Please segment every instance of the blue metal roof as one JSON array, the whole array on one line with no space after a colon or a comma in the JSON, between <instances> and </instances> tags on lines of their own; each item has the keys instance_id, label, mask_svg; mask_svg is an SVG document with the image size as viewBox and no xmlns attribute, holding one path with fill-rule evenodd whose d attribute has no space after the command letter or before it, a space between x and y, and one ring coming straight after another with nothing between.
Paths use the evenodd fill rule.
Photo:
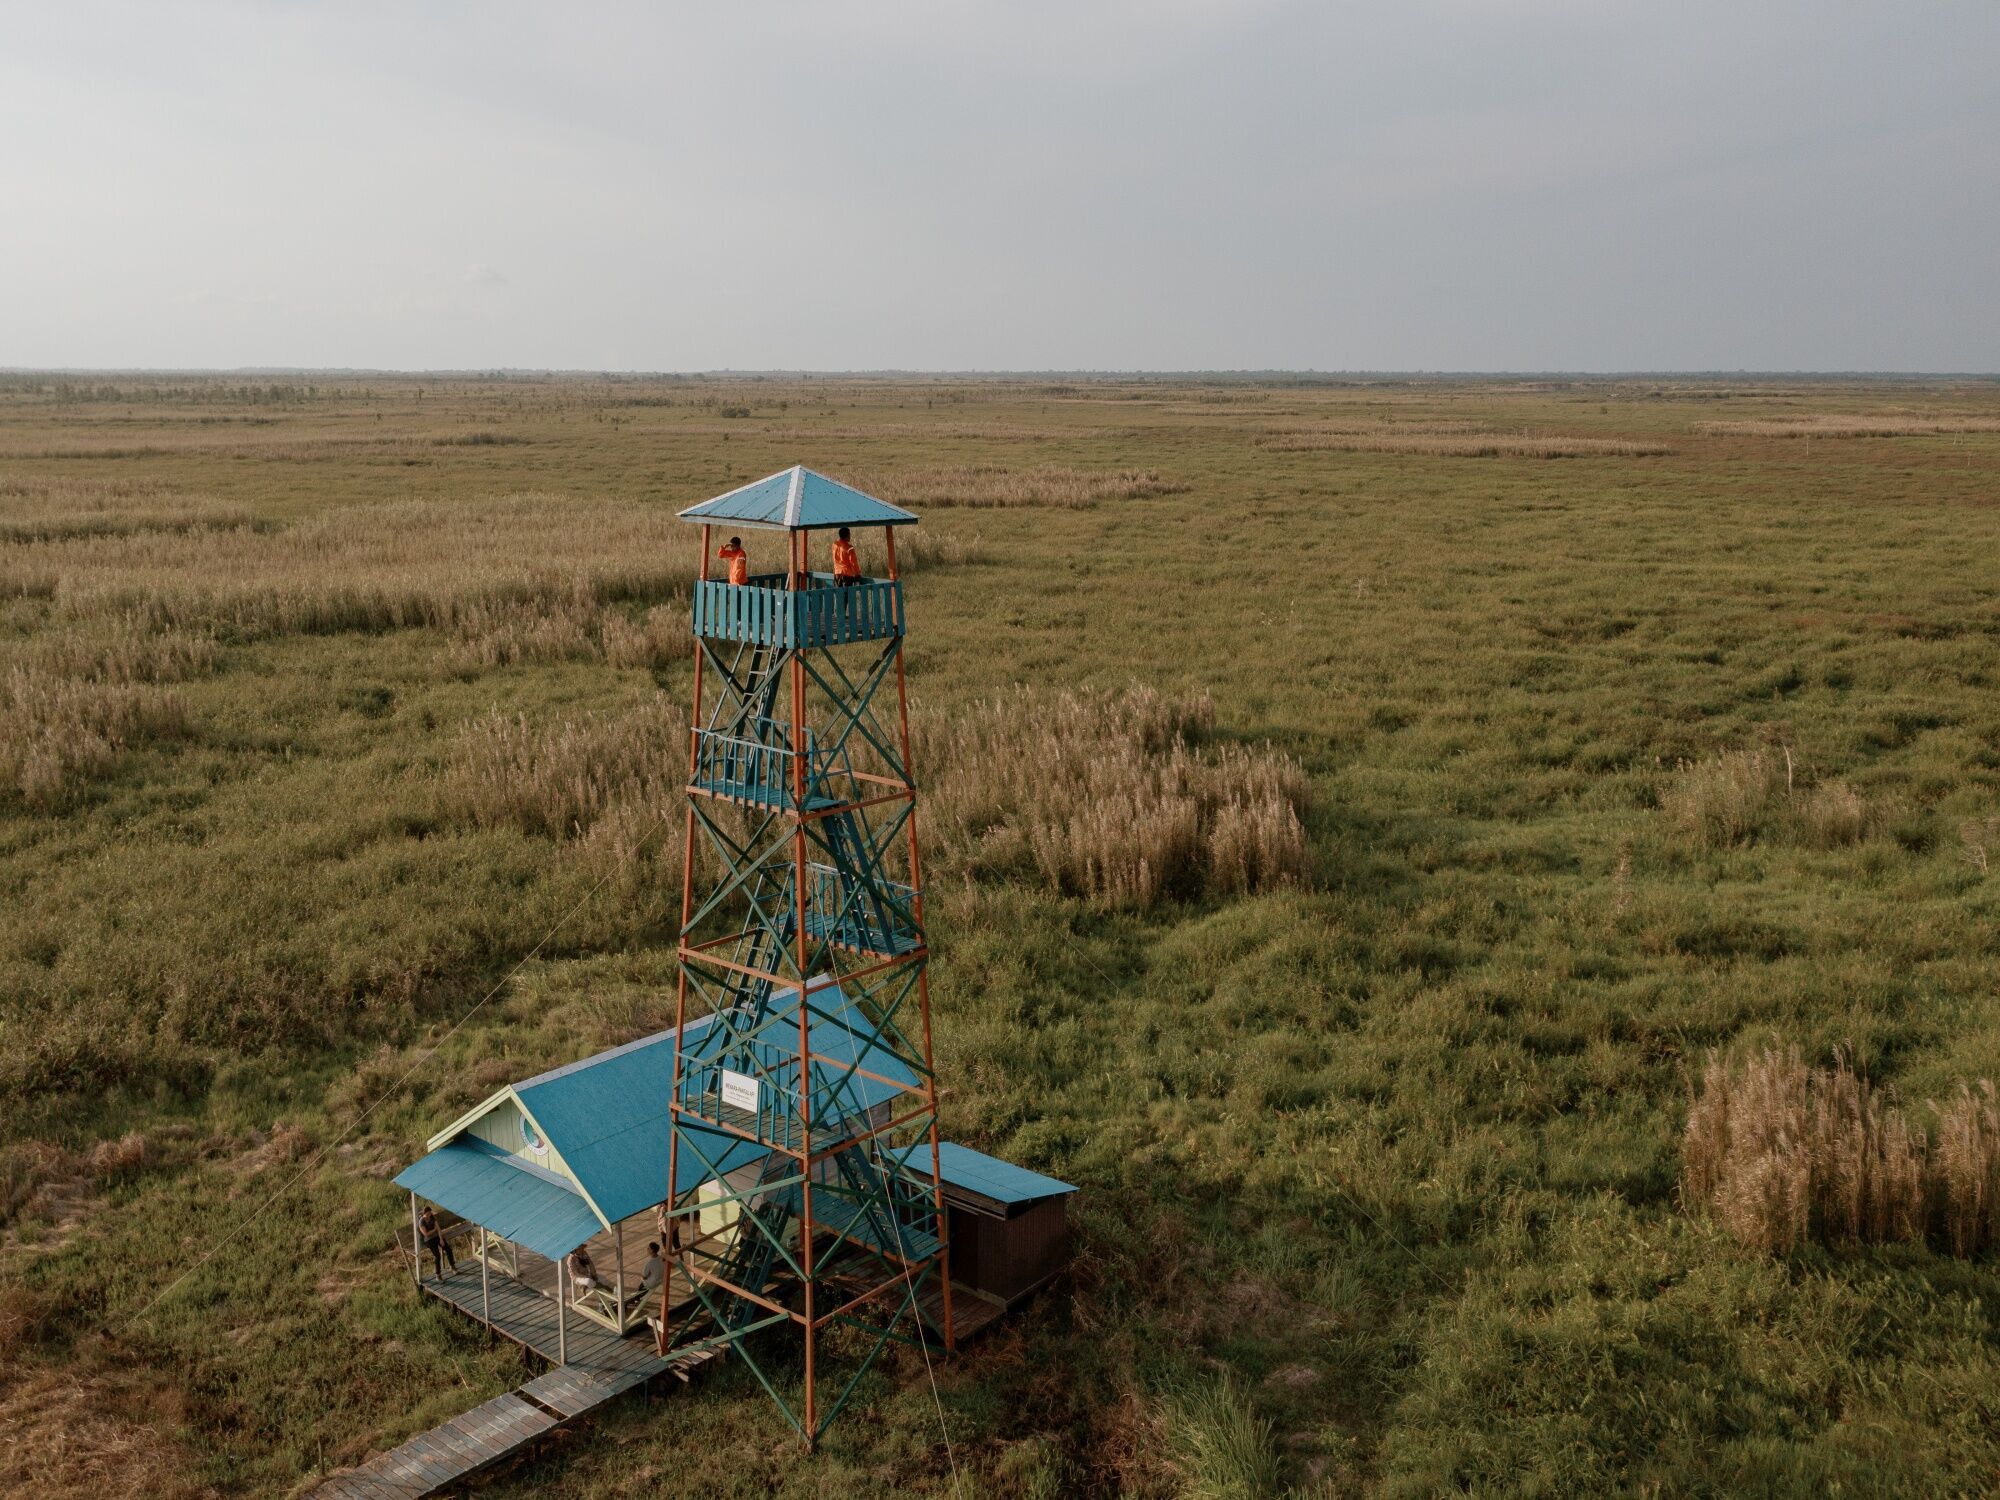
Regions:
<instances>
[{"instance_id":1,"label":"blue metal roof","mask_svg":"<svg viewBox=\"0 0 2000 1500\"><path fill-rule=\"evenodd\" d=\"M914 524L918 516L804 467L798 465L678 512L681 518L692 521L725 522L756 528L795 530L828 529L846 525L865 526Z\"/></svg>"},{"instance_id":2,"label":"blue metal roof","mask_svg":"<svg viewBox=\"0 0 2000 1500\"><path fill-rule=\"evenodd\" d=\"M993 1157L957 1143L940 1142L939 1163L943 1180L947 1186L958 1186L1009 1206L1078 1191L1073 1185ZM929 1142L921 1141L902 1152L905 1165L923 1177L929 1178Z\"/></svg>"},{"instance_id":3,"label":"blue metal roof","mask_svg":"<svg viewBox=\"0 0 2000 1500\"><path fill-rule=\"evenodd\" d=\"M668 1030L537 1075L511 1090L588 1196L588 1200L556 1176L462 1133L399 1174L397 1183L514 1241L546 1254L562 1254L609 1223L640 1213L666 1198L675 1033ZM857 1067L915 1087L918 1077L892 1053L876 1046L877 1032L864 1011L827 975L808 984L815 1119L850 1115L899 1096L897 1086L858 1074ZM757 1142L683 1121L675 1189L686 1194L711 1176L753 1164L769 1153ZM775 1052L788 1043L796 1057L798 990L774 995L755 1042ZM682 1047L698 1058L721 1053L726 1033L707 1015L686 1024Z\"/></svg>"},{"instance_id":4,"label":"blue metal roof","mask_svg":"<svg viewBox=\"0 0 2000 1500\"><path fill-rule=\"evenodd\" d=\"M551 1259L557 1259L601 1230L600 1221L582 1196L552 1174L541 1172L482 1142L460 1138L428 1154L399 1174L394 1182L512 1242L523 1245Z\"/></svg>"},{"instance_id":5,"label":"blue metal roof","mask_svg":"<svg viewBox=\"0 0 2000 1500\"><path fill-rule=\"evenodd\" d=\"M669 1100L673 1077L673 1033L671 1029L517 1083L513 1091L607 1219L614 1222L655 1205L666 1197L669 1138ZM701 1154L723 1172L760 1160L767 1153L753 1142L683 1124L683 1142L692 1134L702 1135ZM676 1191L687 1192L712 1175L693 1152L683 1151L678 1165ZM694 1047L713 1019L702 1017L687 1024L684 1045Z\"/></svg>"}]
</instances>

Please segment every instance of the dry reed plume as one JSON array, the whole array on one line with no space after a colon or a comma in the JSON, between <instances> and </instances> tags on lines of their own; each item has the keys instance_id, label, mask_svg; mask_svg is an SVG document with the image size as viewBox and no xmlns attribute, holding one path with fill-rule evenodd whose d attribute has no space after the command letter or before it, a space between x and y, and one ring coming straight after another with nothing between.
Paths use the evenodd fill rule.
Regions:
<instances>
[{"instance_id":1,"label":"dry reed plume","mask_svg":"<svg viewBox=\"0 0 2000 1500\"><path fill-rule=\"evenodd\" d=\"M0 460L49 461L160 459L194 456L312 462L372 455L413 456L443 447L502 445L523 442L525 438L490 431L329 434L303 438L291 435L262 438L206 432L156 432L137 444L125 437L86 435L61 443L0 449Z\"/></svg>"},{"instance_id":2,"label":"dry reed plume","mask_svg":"<svg viewBox=\"0 0 2000 1500\"><path fill-rule=\"evenodd\" d=\"M1714 848L1739 844L1758 834L1784 833L1801 842L1823 848L1855 843L1867 830L1869 815L1865 801L1842 780L1825 780L1803 788L1797 785L1795 764L1784 751L1729 751L1705 761L1681 763L1660 801L1666 816L1698 845Z\"/></svg>"},{"instance_id":3,"label":"dry reed plume","mask_svg":"<svg viewBox=\"0 0 2000 1500\"><path fill-rule=\"evenodd\" d=\"M631 712L542 726L496 713L470 726L461 738L442 779L442 800L447 813L481 827L511 826L525 832L569 840L581 839L621 805L655 809L679 805L684 785L688 728L685 710L662 693Z\"/></svg>"},{"instance_id":4,"label":"dry reed plume","mask_svg":"<svg viewBox=\"0 0 2000 1500\"><path fill-rule=\"evenodd\" d=\"M1260 445L1276 452L1328 451L1402 453L1429 456L1477 458L1510 457L1549 459L1592 457L1640 457L1666 455L1674 451L1666 445L1622 440L1542 435L1478 434L1403 435L1387 430L1378 435L1340 434L1278 436L1261 441Z\"/></svg>"},{"instance_id":5,"label":"dry reed plume","mask_svg":"<svg viewBox=\"0 0 2000 1500\"><path fill-rule=\"evenodd\" d=\"M928 568L976 564L985 561L986 549L982 533L945 531L920 527L903 529L897 541L897 563L899 576L921 571Z\"/></svg>"},{"instance_id":6,"label":"dry reed plume","mask_svg":"<svg viewBox=\"0 0 2000 1500\"><path fill-rule=\"evenodd\" d=\"M537 604L515 601L473 604L459 615L447 659L458 670L472 671L510 665L601 660L616 666L662 668L690 659L694 648L688 607L679 604L654 607L636 619L614 608L604 608L581 587L578 596L566 601Z\"/></svg>"},{"instance_id":7,"label":"dry reed plume","mask_svg":"<svg viewBox=\"0 0 2000 1500\"><path fill-rule=\"evenodd\" d=\"M1213 728L1213 704L1207 697L1173 700L1139 687L1115 696L1018 692L965 713L921 715L913 725L915 763L929 788L926 819L947 856L996 875L1030 867L1056 889L1110 906L1145 908L1171 897L1265 889L1303 879L1307 866L1306 838L1299 814L1306 798L1305 774L1276 751L1228 746L1212 758L1197 754L1187 739Z\"/></svg>"},{"instance_id":8,"label":"dry reed plume","mask_svg":"<svg viewBox=\"0 0 2000 1500\"><path fill-rule=\"evenodd\" d=\"M87 783L109 774L126 748L143 741L179 738L188 732L184 707L175 695L127 681L82 681L16 665L0 684L0 797L14 797L36 810L56 809L72 801Z\"/></svg>"},{"instance_id":9,"label":"dry reed plume","mask_svg":"<svg viewBox=\"0 0 2000 1500\"><path fill-rule=\"evenodd\" d=\"M1937 1107L1935 1142L1878 1094L1841 1054L1830 1069L1808 1068L1799 1049L1766 1049L1738 1067L1711 1052L1683 1130L1682 1203L1712 1216L1743 1244L1767 1254L1787 1255L1810 1237L1833 1243L1933 1243L1967 1257L2000 1242L2000 1118L1990 1080Z\"/></svg>"},{"instance_id":10,"label":"dry reed plume","mask_svg":"<svg viewBox=\"0 0 2000 1500\"><path fill-rule=\"evenodd\" d=\"M246 524L155 526L132 520L64 532L44 516L23 522L24 538L0 549L0 596L51 601L58 617L75 623L115 617L130 631L257 637L427 627L452 636L447 659L458 669L585 658L649 667L690 655L683 600L697 569L696 536L668 507L523 494L477 504L418 502L346 507L281 530ZM905 571L979 561L984 545L979 535L917 531L899 539L898 564ZM635 619L622 606L660 606Z\"/></svg>"},{"instance_id":11,"label":"dry reed plume","mask_svg":"<svg viewBox=\"0 0 2000 1500\"><path fill-rule=\"evenodd\" d=\"M2000 417L1962 417L1846 416L1829 414L1754 420L1702 422L1695 425L1695 432L1716 436L1749 436L1783 438L1854 438L1945 435L2000 432Z\"/></svg>"},{"instance_id":12,"label":"dry reed plume","mask_svg":"<svg viewBox=\"0 0 2000 1500\"><path fill-rule=\"evenodd\" d=\"M74 680L122 684L178 682L205 675L216 667L216 643L212 635L188 631L153 632L133 616L112 617L99 628L80 628L35 639L17 650L15 664L32 674Z\"/></svg>"},{"instance_id":13,"label":"dry reed plume","mask_svg":"<svg viewBox=\"0 0 2000 1500\"><path fill-rule=\"evenodd\" d=\"M858 487L904 503L946 507L989 508L1036 506L1077 509L1088 508L1101 501L1155 496L1184 492L1188 485L1163 478L1156 470L1135 468L1092 470L1049 464L1020 467L976 463L972 465L936 465L856 479Z\"/></svg>"},{"instance_id":14,"label":"dry reed plume","mask_svg":"<svg viewBox=\"0 0 2000 1500\"><path fill-rule=\"evenodd\" d=\"M247 636L425 627L453 632L481 610L567 606L584 595L598 604L659 603L684 592L695 570L694 540L667 508L520 494L478 505L413 502L343 508L276 532L245 526L178 532L156 531L60 538L0 549L0 594L50 598L65 619L130 614L152 629L224 630Z\"/></svg>"},{"instance_id":15,"label":"dry reed plume","mask_svg":"<svg viewBox=\"0 0 2000 1500\"><path fill-rule=\"evenodd\" d=\"M0 545L147 532L181 532L255 525L252 514L244 507L204 496L179 494L158 483L126 480L111 481L13 476L0 477Z\"/></svg>"}]
</instances>

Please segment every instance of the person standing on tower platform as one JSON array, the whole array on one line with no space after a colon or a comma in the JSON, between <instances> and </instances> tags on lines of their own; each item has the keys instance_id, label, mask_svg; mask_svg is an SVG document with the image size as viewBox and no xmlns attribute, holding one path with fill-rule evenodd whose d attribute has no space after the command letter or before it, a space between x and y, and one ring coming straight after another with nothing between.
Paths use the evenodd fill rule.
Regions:
<instances>
[{"instance_id":1,"label":"person standing on tower platform","mask_svg":"<svg viewBox=\"0 0 2000 1500\"><path fill-rule=\"evenodd\" d=\"M742 546L740 537L732 536L717 556L727 564L728 572L727 576L729 584L740 586L747 585L749 577L747 556Z\"/></svg>"},{"instance_id":2,"label":"person standing on tower platform","mask_svg":"<svg viewBox=\"0 0 2000 1500\"><path fill-rule=\"evenodd\" d=\"M848 586L859 585L862 581L858 555L850 539L850 529L844 526L839 528L832 550L834 583L838 586Z\"/></svg>"}]
</instances>

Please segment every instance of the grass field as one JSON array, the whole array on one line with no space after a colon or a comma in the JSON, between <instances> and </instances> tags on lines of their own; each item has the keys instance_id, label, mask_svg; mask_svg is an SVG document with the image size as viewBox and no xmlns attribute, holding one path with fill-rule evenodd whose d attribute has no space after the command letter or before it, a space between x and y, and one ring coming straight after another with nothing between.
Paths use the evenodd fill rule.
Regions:
<instances>
[{"instance_id":1,"label":"grass field","mask_svg":"<svg viewBox=\"0 0 2000 1500\"><path fill-rule=\"evenodd\" d=\"M0 1484L8 1493L284 1494L518 1383L519 1363L411 1294L387 1247L407 1203L386 1180L436 1127L500 1084L654 1029L670 1014L679 857L659 833L690 677L684 593L694 554L676 508L800 461L922 509L909 595L946 1132L1079 1184L1075 1275L928 1381L915 1356L881 1365L819 1456L803 1459L740 1369L645 1410L635 1402L492 1485L492 1494L937 1495L1175 1494L1975 1494L2000 1472L2000 1277L1941 1245L1804 1242L1773 1257L1680 1203L1681 1133L1707 1057L1796 1047L1811 1066L1844 1054L1914 1121L2000 1063L2000 385L1990 382L1157 382L68 379L0 381Z\"/></svg>"}]
</instances>

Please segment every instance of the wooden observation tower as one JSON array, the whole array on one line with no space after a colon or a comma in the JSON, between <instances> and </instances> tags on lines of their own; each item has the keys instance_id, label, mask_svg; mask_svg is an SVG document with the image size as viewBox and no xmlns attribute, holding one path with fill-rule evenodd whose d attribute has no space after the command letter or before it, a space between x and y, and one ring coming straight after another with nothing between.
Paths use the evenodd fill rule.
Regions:
<instances>
[{"instance_id":1,"label":"wooden observation tower","mask_svg":"<svg viewBox=\"0 0 2000 1500\"><path fill-rule=\"evenodd\" d=\"M668 1187L700 1179L699 1189L667 1198L678 1259L697 1300L676 1325L662 1312L658 1347L729 1346L744 1359L808 1447L816 1442L890 1340L954 1343L918 848L903 653L905 621L894 534L916 516L798 466L680 512L702 528L702 563L693 598L694 667ZM784 535L784 566L735 583L709 575L718 540L757 531ZM813 534L846 526L867 551L879 534L883 574L845 583L813 567ZM802 1373L794 1364L785 1332L802 1345Z\"/></svg>"}]
</instances>

